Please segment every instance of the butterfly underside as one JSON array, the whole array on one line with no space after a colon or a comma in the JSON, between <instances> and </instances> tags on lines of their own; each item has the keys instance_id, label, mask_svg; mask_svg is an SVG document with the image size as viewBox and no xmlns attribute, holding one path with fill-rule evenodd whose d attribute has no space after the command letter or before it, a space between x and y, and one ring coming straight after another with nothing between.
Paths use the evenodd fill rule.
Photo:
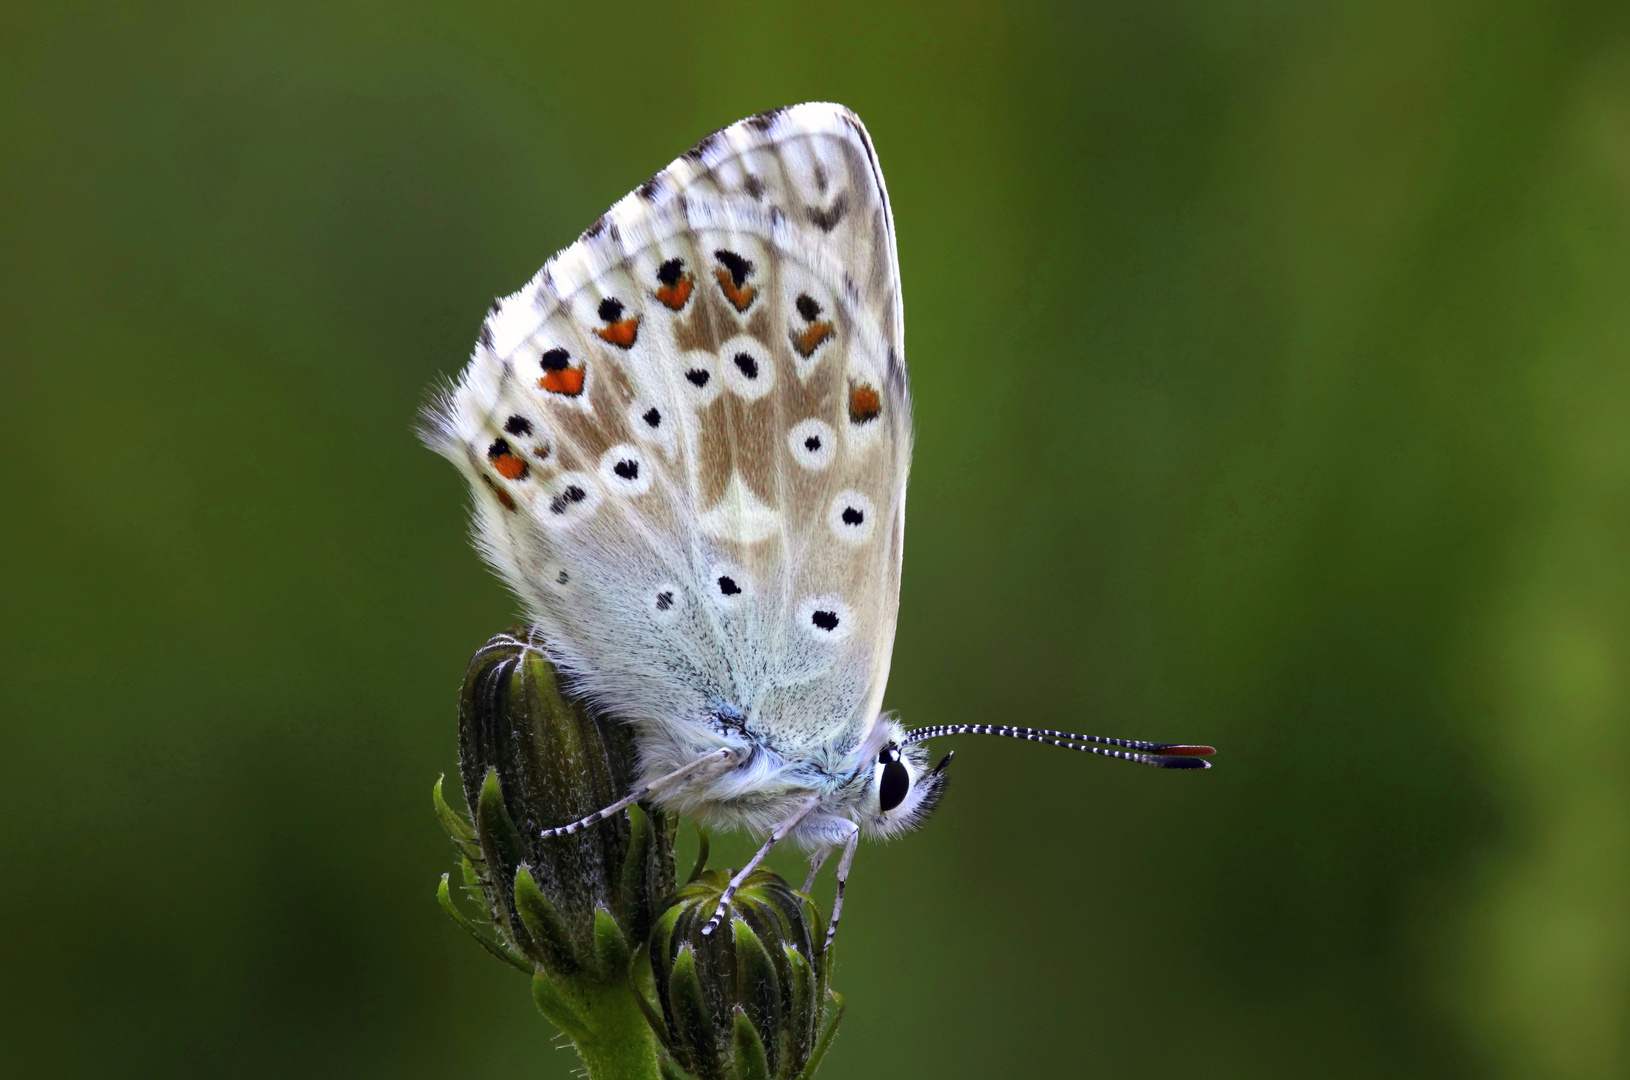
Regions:
<instances>
[{"instance_id":1,"label":"butterfly underside","mask_svg":"<svg viewBox=\"0 0 1630 1080\"><path fill-rule=\"evenodd\" d=\"M877 718L889 666L898 602L911 422L893 222L882 178L864 126L841 105L807 104L756 116L714 133L614 206L520 291L494 304L467 370L431 412L429 441L465 473L474 491L477 544L537 624L550 655L597 706L667 737L647 741L648 766L672 767L712 745L730 725L784 760L832 761L854 750Z\"/></svg>"}]
</instances>

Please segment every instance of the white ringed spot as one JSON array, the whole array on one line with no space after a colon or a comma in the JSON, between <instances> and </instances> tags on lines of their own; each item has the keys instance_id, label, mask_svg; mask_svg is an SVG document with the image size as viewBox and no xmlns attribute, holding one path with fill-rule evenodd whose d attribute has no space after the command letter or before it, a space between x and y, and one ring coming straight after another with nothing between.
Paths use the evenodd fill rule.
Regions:
<instances>
[{"instance_id":1,"label":"white ringed spot","mask_svg":"<svg viewBox=\"0 0 1630 1080\"><path fill-rule=\"evenodd\" d=\"M840 492L833 500L829 507L827 518L830 531L844 543L857 546L869 538L873 529L875 514L875 509L870 499L860 492L851 489Z\"/></svg>"},{"instance_id":2,"label":"white ringed spot","mask_svg":"<svg viewBox=\"0 0 1630 1080\"><path fill-rule=\"evenodd\" d=\"M793 426L788 435L788 448L799 465L808 470L823 470L831 461L836 451L836 434L831 425L817 418L808 418Z\"/></svg>"},{"instance_id":3,"label":"white ringed spot","mask_svg":"<svg viewBox=\"0 0 1630 1080\"><path fill-rule=\"evenodd\" d=\"M768 394L773 388L775 380L775 369L773 357L761 342L749 335L738 335L720 345L718 365L726 386L732 393L747 400L757 400Z\"/></svg>"},{"instance_id":4,"label":"white ringed spot","mask_svg":"<svg viewBox=\"0 0 1630 1080\"><path fill-rule=\"evenodd\" d=\"M636 497L648 491L652 483L652 469L644 454L633 445L624 443L613 446L601 455L598 472L607 490L615 494L627 497Z\"/></svg>"}]
</instances>

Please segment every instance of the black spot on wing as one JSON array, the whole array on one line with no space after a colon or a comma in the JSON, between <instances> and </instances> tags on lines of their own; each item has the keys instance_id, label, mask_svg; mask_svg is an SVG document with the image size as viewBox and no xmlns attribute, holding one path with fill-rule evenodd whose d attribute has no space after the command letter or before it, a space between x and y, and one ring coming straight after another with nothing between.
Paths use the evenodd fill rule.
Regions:
<instances>
[{"instance_id":1,"label":"black spot on wing","mask_svg":"<svg viewBox=\"0 0 1630 1080\"><path fill-rule=\"evenodd\" d=\"M735 287L740 289L754 269L753 263L735 252L722 249L714 252L715 257L728 272Z\"/></svg>"},{"instance_id":2,"label":"black spot on wing","mask_svg":"<svg viewBox=\"0 0 1630 1080\"><path fill-rule=\"evenodd\" d=\"M491 327L487 322L483 322L478 335L478 340L481 346L490 350L494 347L494 340Z\"/></svg>"},{"instance_id":3,"label":"black spot on wing","mask_svg":"<svg viewBox=\"0 0 1630 1080\"><path fill-rule=\"evenodd\" d=\"M609 219L607 214L602 214L581 235L580 239L592 239L597 237L603 233L609 224Z\"/></svg>"},{"instance_id":4,"label":"black spot on wing","mask_svg":"<svg viewBox=\"0 0 1630 1080\"><path fill-rule=\"evenodd\" d=\"M806 208L806 214L811 223L815 225L824 232L831 232L841 221L847 213L847 199L845 195L839 195L832 203L830 207L823 210L812 206Z\"/></svg>"},{"instance_id":5,"label":"black spot on wing","mask_svg":"<svg viewBox=\"0 0 1630 1080\"><path fill-rule=\"evenodd\" d=\"M551 500L549 508L552 513L558 515L562 514L572 505L583 501L586 497L586 492L580 487L574 484L567 487L562 493Z\"/></svg>"},{"instance_id":6,"label":"black spot on wing","mask_svg":"<svg viewBox=\"0 0 1630 1080\"><path fill-rule=\"evenodd\" d=\"M663 188L663 175L659 173L639 186L636 190L639 197L649 202L655 201Z\"/></svg>"}]
</instances>

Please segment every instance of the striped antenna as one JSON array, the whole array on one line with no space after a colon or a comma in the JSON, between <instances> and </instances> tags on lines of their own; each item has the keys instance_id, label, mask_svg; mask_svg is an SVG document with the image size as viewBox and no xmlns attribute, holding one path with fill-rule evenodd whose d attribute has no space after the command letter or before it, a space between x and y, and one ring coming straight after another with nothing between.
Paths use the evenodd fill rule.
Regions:
<instances>
[{"instance_id":1,"label":"striped antenna","mask_svg":"<svg viewBox=\"0 0 1630 1080\"><path fill-rule=\"evenodd\" d=\"M907 745L945 735L968 734L985 734L1021 739L1162 768L1183 769L1202 769L1210 767L1210 763L1199 759L1216 753L1213 747L1201 745L1171 744L1083 735L1054 730L989 724L960 724L925 727L909 730L903 742Z\"/></svg>"}]
</instances>

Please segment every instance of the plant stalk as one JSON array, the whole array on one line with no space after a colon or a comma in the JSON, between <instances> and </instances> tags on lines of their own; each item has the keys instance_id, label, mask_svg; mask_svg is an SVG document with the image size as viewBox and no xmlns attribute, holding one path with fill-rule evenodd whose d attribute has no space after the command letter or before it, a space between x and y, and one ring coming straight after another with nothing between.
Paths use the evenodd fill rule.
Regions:
<instances>
[{"instance_id":1,"label":"plant stalk","mask_svg":"<svg viewBox=\"0 0 1630 1080\"><path fill-rule=\"evenodd\" d=\"M658 1063L659 1045L629 986L614 984L609 986L588 988L577 994L577 1015L582 1019L575 1032L568 1032L582 1060L590 1080L662 1080Z\"/></svg>"}]
</instances>

